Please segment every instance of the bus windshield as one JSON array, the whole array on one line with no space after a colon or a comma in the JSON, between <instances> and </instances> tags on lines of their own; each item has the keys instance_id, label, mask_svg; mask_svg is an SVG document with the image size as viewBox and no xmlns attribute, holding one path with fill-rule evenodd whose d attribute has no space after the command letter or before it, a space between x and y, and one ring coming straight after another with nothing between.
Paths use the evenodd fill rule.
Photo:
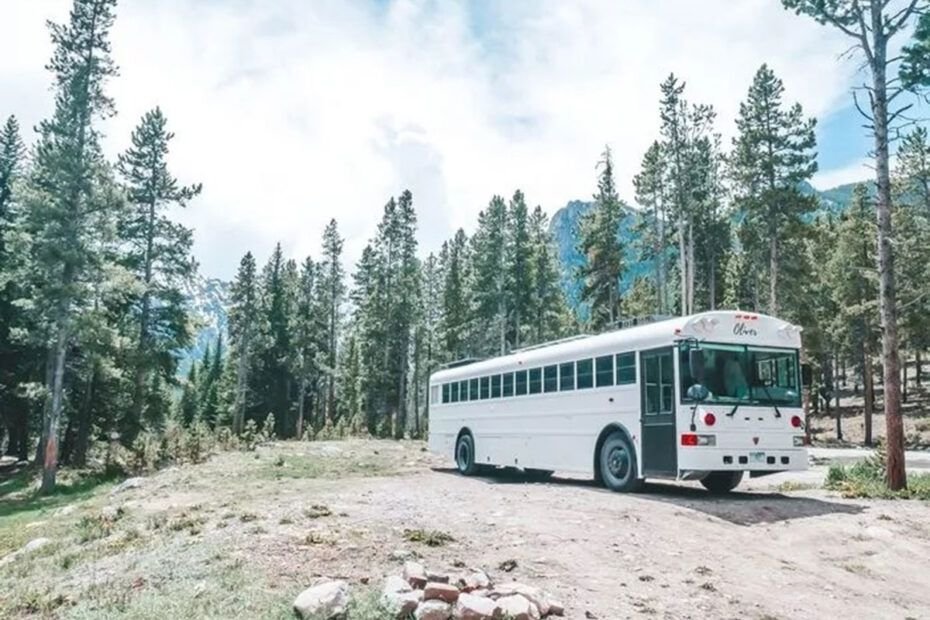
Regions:
<instances>
[{"instance_id":1,"label":"bus windshield","mask_svg":"<svg viewBox=\"0 0 930 620\"><path fill-rule=\"evenodd\" d=\"M700 347L704 357L704 374L703 383L710 393L706 403L751 405L800 406L800 397L797 350L751 346L701 343ZM681 392L683 400L689 387L699 381L692 377L689 360L689 344L680 346Z\"/></svg>"}]
</instances>

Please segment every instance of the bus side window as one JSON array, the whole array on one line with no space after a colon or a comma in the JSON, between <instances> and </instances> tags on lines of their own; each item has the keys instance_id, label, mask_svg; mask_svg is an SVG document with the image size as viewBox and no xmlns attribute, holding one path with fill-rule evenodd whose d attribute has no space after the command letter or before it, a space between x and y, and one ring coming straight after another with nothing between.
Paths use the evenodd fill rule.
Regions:
<instances>
[{"instance_id":1,"label":"bus side window","mask_svg":"<svg viewBox=\"0 0 930 620\"><path fill-rule=\"evenodd\" d=\"M529 370L529 394L537 394L542 392L542 368L534 368Z\"/></svg>"},{"instance_id":2,"label":"bus side window","mask_svg":"<svg viewBox=\"0 0 930 620\"><path fill-rule=\"evenodd\" d=\"M450 384L444 383L442 386L442 400L443 404L449 403L450 399Z\"/></svg>"},{"instance_id":3,"label":"bus side window","mask_svg":"<svg viewBox=\"0 0 930 620\"><path fill-rule=\"evenodd\" d=\"M527 370L522 370L515 373L515 396L521 396L527 394L528 387L527 382Z\"/></svg>"},{"instance_id":4,"label":"bus side window","mask_svg":"<svg viewBox=\"0 0 930 620\"><path fill-rule=\"evenodd\" d=\"M490 398L490 377L480 377L480 397L482 400Z\"/></svg>"},{"instance_id":5,"label":"bus side window","mask_svg":"<svg viewBox=\"0 0 930 620\"><path fill-rule=\"evenodd\" d=\"M479 399L479 378L473 378L469 380L469 400L471 401Z\"/></svg>"},{"instance_id":6,"label":"bus side window","mask_svg":"<svg viewBox=\"0 0 930 620\"><path fill-rule=\"evenodd\" d=\"M491 398L501 398L501 375L493 375L491 378Z\"/></svg>"},{"instance_id":7,"label":"bus side window","mask_svg":"<svg viewBox=\"0 0 930 620\"><path fill-rule=\"evenodd\" d=\"M577 389L587 389L593 387L593 360L589 359L577 361L576 365L577 379Z\"/></svg>"},{"instance_id":8,"label":"bus side window","mask_svg":"<svg viewBox=\"0 0 930 620\"><path fill-rule=\"evenodd\" d=\"M613 367L614 356L610 355L599 357L595 360L596 371L596 387L606 387L614 385L614 365Z\"/></svg>"},{"instance_id":9,"label":"bus side window","mask_svg":"<svg viewBox=\"0 0 930 620\"><path fill-rule=\"evenodd\" d=\"M574 362L569 362L567 363L560 364L559 371L559 387L560 391L570 391L575 389L575 366Z\"/></svg>"},{"instance_id":10,"label":"bus side window","mask_svg":"<svg viewBox=\"0 0 930 620\"><path fill-rule=\"evenodd\" d=\"M558 365L551 365L544 368L544 392L548 393L551 392L556 392L558 389Z\"/></svg>"},{"instance_id":11,"label":"bus side window","mask_svg":"<svg viewBox=\"0 0 930 620\"><path fill-rule=\"evenodd\" d=\"M625 353L616 355L616 381L617 385L636 383L636 365L634 353Z\"/></svg>"},{"instance_id":12,"label":"bus side window","mask_svg":"<svg viewBox=\"0 0 930 620\"><path fill-rule=\"evenodd\" d=\"M430 402L433 404L439 404L440 390L440 386L436 385L431 386L431 393Z\"/></svg>"},{"instance_id":13,"label":"bus side window","mask_svg":"<svg viewBox=\"0 0 930 620\"><path fill-rule=\"evenodd\" d=\"M503 376L503 389L502 396L505 398L512 397L514 394L514 373L505 373Z\"/></svg>"}]
</instances>

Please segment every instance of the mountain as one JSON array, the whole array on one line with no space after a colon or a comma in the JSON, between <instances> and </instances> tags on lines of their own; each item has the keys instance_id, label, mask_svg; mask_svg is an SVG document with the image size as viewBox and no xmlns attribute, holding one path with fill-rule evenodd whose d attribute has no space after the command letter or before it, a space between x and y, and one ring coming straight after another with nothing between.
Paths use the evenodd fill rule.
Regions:
<instances>
[{"instance_id":1,"label":"mountain","mask_svg":"<svg viewBox=\"0 0 930 620\"><path fill-rule=\"evenodd\" d=\"M230 283L214 278L205 278L198 274L187 286L185 292L187 303L194 325L195 338L192 347L183 353L179 366L179 374L183 375L187 373L192 362L201 359L206 348L213 345L219 335L223 336L225 344L227 337L227 306L229 298Z\"/></svg>"},{"instance_id":2,"label":"mountain","mask_svg":"<svg viewBox=\"0 0 930 620\"><path fill-rule=\"evenodd\" d=\"M553 237L559 262L562 286L571 307L575 309L583 320L588 312L581 305L580 300L582 284L576 276L577 269L583 262L583 257L578 249L578 226L583 216L594 207L594 202L573 200L557 211L550 220L550 232ZM621 290L625 292L630 288L637 277L648 275L653 267L647 262L638 261L636 248L639 240L639 232L635 230L636 209L624 203L623 207L628 216L624 219L618 232L618 241L625 250L627 270L621 282ZM852 193L857 183L846 184L823 191L817 189L805 182L800 189L807 195L817 195L820 204L819 213L837 214L845 211L852 199Z\"/></svg>"}]
</instances>

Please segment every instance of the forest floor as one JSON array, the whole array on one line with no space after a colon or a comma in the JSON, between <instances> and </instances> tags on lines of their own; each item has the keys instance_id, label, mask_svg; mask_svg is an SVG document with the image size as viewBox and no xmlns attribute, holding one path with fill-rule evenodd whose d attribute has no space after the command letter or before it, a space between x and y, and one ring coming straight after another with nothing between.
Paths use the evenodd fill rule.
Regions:
<instances>
[{"instance_id":1,"label":"forest floor","mask_svg":"<svg viewBox=\"0 0 930 620\"><path fill-rule=\"evenodd\" d=\"M567 618L612 620L630 617L689 618L930 618L930 597L925 570L930 551L930 502L849 500L819 489L826 468L820 458L812 471L747 480L731 497L713 498L694 484L650 483L643 494L613 494L584 480L556 478L546 483L530 483L515 474L466 479L447 469L450 464L427 453L422 443L352 440L340 442L278 443L251 452L221 453L202 465L171 468L126 484L79 478L51 498L35 499L23 475L0 482L0 617L105 618L290 618L293 598L320 577L348 579L356 590L379 586L384 575L399 573L403 556L419 556L429 569L456 572L454 565L485 569L493 579L517 580L548 590L565 604ZM437 546L412 540L411 529L448 534L430 538ZM27 553L16 551L35 538L48 538L46 545Z\"/></svg>"}]
</instances>

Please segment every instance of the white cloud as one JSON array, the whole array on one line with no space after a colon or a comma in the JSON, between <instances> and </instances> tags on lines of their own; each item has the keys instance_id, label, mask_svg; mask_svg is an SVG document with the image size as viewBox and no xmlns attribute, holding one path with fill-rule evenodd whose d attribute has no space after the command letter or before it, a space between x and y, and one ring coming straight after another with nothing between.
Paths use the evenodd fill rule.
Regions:
<instances>
[{"instance_id":1,"label":"white cloud","mask_svg":"<svg viewBox=\"0 0 930 620\"><path fill-rule=\"evenodd\" d=\"M825 171L817 173L812 180L812 185L819 190L826 190L844 184L869 181L874 175L874 164L870 158L862 158L848 165L838 169Z\"/></svg>"},{"instance_id":2,"label":"white cloud","mask_svg":"<svg viewBox=\"0 0 930 620\"><path fill-rule=\"evenodd\" d=\"M373 232L386 199L409 187L419 212L423 249L433 250L459 226L472 227L477 213L495 193L508 195L518 187L551 213L569 200L594 193L595 163L606 142L615 149L619 185L627 197L642 154L658 132L658 84L671 70L687 81L689 98L717 106L720 130L729 137L738 104L758 66L767 61L785 81L788 98L801 101L810 115L824 115L846 95L853 66L836 60L846 41L830 30L787 12L772 0L580 2L480 3L399 0L389 3L283 0L123 0L113 38L113 51L122 73L110 86L120 113L108 126L107 148L114 154L124 148L133 125L147 109L161 104L176 135L171 164L183 182L203 181L204 193L182 217L196 229L196 250L207 274L230 276L244 250L253 249L262 261L278 239L293 256L317 252L323 225L334 216L347 238L347 256L352 262ZM0 35L0 114L17 113L29 127L49 112L48 76L41 69L51 52L43 19L66 17L68 0L5 0Z\"/></svg>"}]
</instances>

